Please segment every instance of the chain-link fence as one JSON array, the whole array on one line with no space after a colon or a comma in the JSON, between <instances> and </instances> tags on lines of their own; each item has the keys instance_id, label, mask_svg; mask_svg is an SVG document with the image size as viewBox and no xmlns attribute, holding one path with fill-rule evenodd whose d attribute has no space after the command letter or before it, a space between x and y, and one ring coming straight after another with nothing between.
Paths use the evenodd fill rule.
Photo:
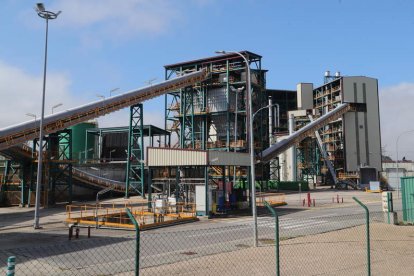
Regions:
<instances>
[{"instance_id":1,"label":"chain-link fence","mask_svg":"<svg viewBox=\"0 0 414 276\"><path fill-rule=\"evenodd\" d=\"M78 239L74 239L70 241L56 243L52 245L29 247L6 250L0 250L0 258L5 268L8 256L16 256L15 275L116 275L120 273L134 271L135 245L135 235L126 235L128 236L104 237L92 237L88 239L83 236Z\"/></svg>"},{"instance_id":2,"label":"chain-link fence","mask_svg":"<svg viewBox=\"0 0 414 276\"><path fill-rule=\"evenodd\" d=\"M370 267L372 275L411 275L414 270L414 227L388 224L383 212L370 212L369 220L370 224L370 250L367 250L367 236L366 215L359 205L352 208L352 215L341 215L339 209L303 213L296 209L279 218L279 228L275 227L275 218L262 210L258 222L258 247L253 247L253 222L250 217L242 217L190 224L176 228L165 228L147 231L140 233L139 275L276 275L277 269L276 247L275 245L276 229L279 229L279 251L280 275L367 275ZM88 238L84 237L51 245L7 250L0 250L0 259L5 268L8 256L16 256L15 275L135 275L135 235L132 231L126 235L120 232L106 230L105 236Z\"/></svg>"}]
</instances>

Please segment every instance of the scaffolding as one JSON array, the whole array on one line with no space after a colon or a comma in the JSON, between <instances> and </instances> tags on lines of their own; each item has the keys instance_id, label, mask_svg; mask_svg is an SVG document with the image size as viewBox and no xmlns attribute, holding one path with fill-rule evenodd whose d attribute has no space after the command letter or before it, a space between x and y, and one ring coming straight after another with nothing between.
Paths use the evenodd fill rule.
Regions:
<instances>
[{"instance_id":1,"label":"scaffolding","mask_svg":"<svg viewBox=\"0 0 414 276\"><path fill-rule=\"evenodd\" d=\"M227 54L203 59L179 63L165 66L165 78L168 79L206 68L210 74L210 79L197 83L192 86L169 92L165 97L165 128L173 133L172 140L177 142L172 147L188 149L210 150L232 152L248 152L248 132L247 119L248 97L246 93L247 81L246 65L243 58L236 54ZM231 166L212 166L207 169L207 177L204 182L215 189L213 194L217 194L215 201L227 201L234 188L246 190L244 185L239 185L240 182L245 183L248 176L245 167ZM262 69L261 56L247 51L240 52L248 59L251 72L251 83L253 110L254 112L267 105L267 99L265 75L267 71ZM255 150L258 153L269 146L268 121L268 113L264 110L256 115L253 126ZM269 180L269 166L258 164L256 168L256 174L260 180ZM206 173L200 170L199 174L192 176L196 179L202 179Z\"/></svg>"},{"instance_id":2,"label":"scaffolding","mask_svg":"<svg viewBox=\"0 0 414 276\"><path fill-rule=\"evenodd\" d=\"M319 132L324 150L326 151L328 160L325 162L330 162L336 171L336 178L342 173L345 172L345 157L343 126L343 118L341 117L331 122L318 131ZM342 103L341 78L334 77L329 79L325 79L325 84L313 90L313 101L315 113L321 116L332 110L340 104ZM353 180L357 181L358 177Z\"/></svg>"}]
</instances>

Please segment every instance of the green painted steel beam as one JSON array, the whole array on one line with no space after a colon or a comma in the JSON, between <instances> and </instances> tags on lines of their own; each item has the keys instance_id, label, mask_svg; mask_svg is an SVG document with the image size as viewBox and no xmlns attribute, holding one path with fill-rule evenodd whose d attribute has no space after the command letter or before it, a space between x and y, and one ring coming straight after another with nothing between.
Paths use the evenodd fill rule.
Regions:
<instances>
[{"instance_id":1,"label":"green painted steel beam","mask_svg":"<svg viewBox=\"0 0 414 276\"><path fill-rule=\"evenodd\" d=\"M128 141L128 154L126 176L126 182L125 197L128 198L130 190L132 190L136 192L145 198L144 183L144 154L143 149L144 145L143 124L143 104L138 104L130 107L130 119Z\"/></svg>"}]
</instances>

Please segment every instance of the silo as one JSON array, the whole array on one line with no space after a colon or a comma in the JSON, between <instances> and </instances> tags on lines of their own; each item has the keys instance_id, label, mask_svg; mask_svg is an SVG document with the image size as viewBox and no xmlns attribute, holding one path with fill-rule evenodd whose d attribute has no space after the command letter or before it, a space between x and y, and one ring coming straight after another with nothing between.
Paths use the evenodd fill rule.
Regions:
<instances>
[{"instance_id":1,"label":"silo","mask_svg":"<svg viewBox=\"0 0 414 276\"><path fill-rule=\"evenodd\" d=\"M79 160L89 159L93 158L93 156L95 149L95 139L92 137L88 137L88 143L85 147L86 139L86 130L96 128L97 124L94 122L84 122L71 127L70 128L72 132L72 159L81 159Z\"/></svg>"}]
</instances>

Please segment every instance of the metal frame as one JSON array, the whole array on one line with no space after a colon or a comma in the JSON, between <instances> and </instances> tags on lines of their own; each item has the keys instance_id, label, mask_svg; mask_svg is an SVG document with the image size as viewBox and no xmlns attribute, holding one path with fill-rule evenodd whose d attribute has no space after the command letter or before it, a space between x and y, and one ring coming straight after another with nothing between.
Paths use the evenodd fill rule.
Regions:
<instances>
[{"instance_id":1,"label":"metal frame","mask_svg":"<svg viewBox=\"0 0 414 276\"><path fill-rule=\"evenodd\" d=\"M69 128L65 130L50 134L47 140L48 141L47 145L49 166L49 204L54 204L61 194L67 191L68 193L68 200L69 204L72 203L72 191L73 187L72 178L72 132Z\"/></svg>"},{"instance_id":2,"label":"metal frame","mask_svg":"<svg viewBox=\"0 0 414 276\"><path fill-rule=\"evenodd\" d=\"M206 70L196 71L164 82L128 92L124 94L111 97L107 99L98 101L65 111L45 116L43 129L44 135L58 131L85 121L99 117L108 114L126 107L129 107L164 94L175 89L189 86L195 83L206 79L208 75ZM6 128L0 129L0 150L5 149L32 139L37 137L39 133L39 127L37 121L33 125L33 120L17 125L11 126Z\"/></svg>"},{"instance_id":3,"label":"metal frame","mask_svg":"<svg viewBox=\"0 0 414 276\"><path fill-rule=\"evenodd\" d=\"M143 148L144 144L143 121L143 104L138 104L130 107L130 120L128 142L128 157L127 162L126 181L125 198L128 198L130 190L136 192L145 198L144 181L144 150Z\"/></svg>"}]
</instances>

